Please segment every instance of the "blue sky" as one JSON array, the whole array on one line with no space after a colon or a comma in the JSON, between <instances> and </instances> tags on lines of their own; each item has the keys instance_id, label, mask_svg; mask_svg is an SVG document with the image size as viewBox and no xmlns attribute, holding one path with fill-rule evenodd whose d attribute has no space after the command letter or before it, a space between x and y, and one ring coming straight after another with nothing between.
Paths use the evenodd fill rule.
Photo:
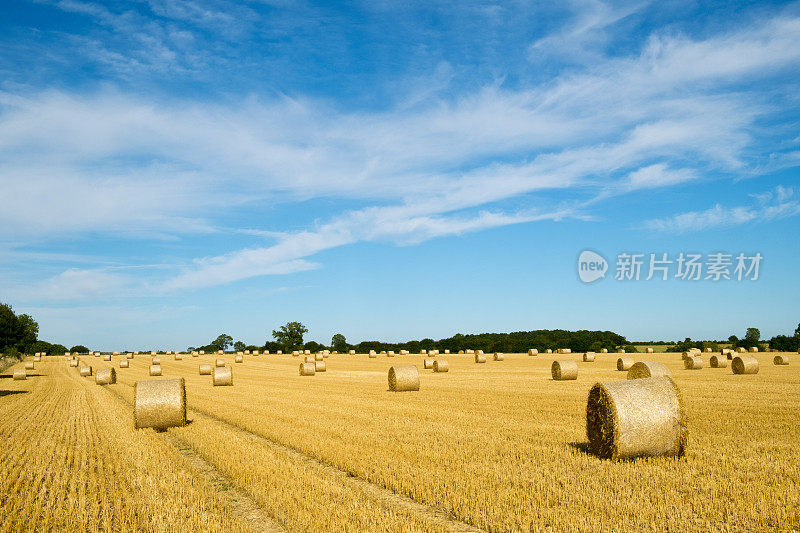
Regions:
<instances>
[{"instance_id":1,"label":"blue sky","mask_svg":"<svg viewBox=\"0 0 800 533\"><path fill-rule=\"evenodd\" d=\"M97 348L176 347L206 343L221 332L260 345L279 324L298 319L310 328L309 338L324 342L339 331L351 342L449 336L455 333L553 328L614 330L633 339L724 338L755 325L767 336L792 332L800 320L796 304L800 296L800 3L732 2L541 3L357 2L334 4L291 2L38 0L3 3L0 35L0 299L38 318L42 339ZM622 254L762 254L758 281L614 280L617 255ZM589 285L578 280L577 257L585 248L601 253L609 263L609 275Z\"/></svg>"}]
</instances>

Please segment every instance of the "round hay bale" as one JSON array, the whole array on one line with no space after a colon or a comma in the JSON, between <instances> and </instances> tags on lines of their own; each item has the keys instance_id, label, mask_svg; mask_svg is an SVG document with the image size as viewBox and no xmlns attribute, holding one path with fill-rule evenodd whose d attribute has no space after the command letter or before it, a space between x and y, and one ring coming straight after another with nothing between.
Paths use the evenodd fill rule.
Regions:
<instances>
[{"instance_id":1,"label":"round hay bale","mask_svg":"<svg viewBox=\"0 0 800 533\"><path fill-rule=\"evenodd\" d=\"M642 457L670 456L681 457L685 452L688 434L682 399L677 387L670 377L656 377L595 384L590 391L587 403L587 434L591 452L600 457L615 460Z\"/></svg>"},{"instance_id":2,"label":"round hay bale","mask_svg":"<svg viewBox=\"0 0 800 533\"><path fill-rule=\"evenodd\" d=\"M128 353L127 355L126 353L126 358L128 359L132 359L134 358L134 354L132 353Z\"/></svg>"},{"instance_id":3,"label":"round hay bale","mask_svg":"<svg viewBox=\"0 0 800 533\"><path fill-rule=\"evenodd\" d=\"M229 367L215 367L213 373L213 386L233 386L232 369Z\"/></svg>"},{"instance_id":4,"label":"round hay bale","mask_svg":"<svg viewBox=\"0 0 800 533\"><path fill-rule=\"evenodd\" d=\"M299 356L300 355L299 351L293 351L292 354L293 357Z\"/></svg>"},{"instance_id":5,"label":"round hay bale","mask_svg":"<svg viewBox=\"0 0 800 533\"><path fill-rule=\"evenodd\" d=\"M583 362L594 362L596 354L593 352L587 352L583 354Z\"/></svg>"},{"instance_id":6,"label":"round hay bale","mask_svg":"<svg viewBox=\"0 0 800 533\"><path fill-rule=\"evenodd\" d=\"M463 355L465 353L464 350L459 350L458 353L459 355Z\"/></svg>"},{"instance_id":7,"label":"round hay bale","mask_svg":"<svg viewBox=\"0 0 800 533\"><path fill-rule=\"evenodd\" d=\"M710 368L726 368L728 365L728 360L720 354L721 355L714 355L710 356Z\"/></svg>"},{"instance_id":8,"label":"round hay bale","mask_svg":"<svg viewBox=\"0 0 800 533\"><path fill-rule=\"evenodd\" d=\"M436 373L443 373L449 371L449 363L445 360L435 360L433 366L433 371Z\"/></svg>"},{"instance_id":9,"label":"round hay bale","mask_svg":"<svg viewBox=\"0 0 800 533\"><path fill-rule=\"evenodd\" d=\"M215 365L217 367L223 367L225 366L225 362L224 359L218 358L217 360L216 358Z\"/></svg>"},{"instance_id":10,"label":"round hay bale","mask_svg":"<svg viewBox=\"0 0 800 533\"><path fill-rule=\"evenodd\" d=\"M116 372L114 368L108 368L104 368L98 369L95 376L95 380L97 385L101 385L116 384Z\"/></svg>"},{"instance_id":11,"label":"round hay bale","mask_svg":"<svg viewBox=\"0 0 800 533\"><path fill-rule=\"evenodd\" d=\"M685 358L684 359L684 368L688 370L698 370L704 368L704 362L702 358L697 356L690 356Z\"/></svg>"},{"instance_id":12,"label":"round hay bale","mask_svg":"<svg viewBox=\"0 0 800 533\"><path fill-rule=\"evenodd\" d=\"M773 361L774 365L778 366L789 365L789 360L788 355L783 354L781 355L776 355L773 359Z\"/></svg>"},{"instance_id":13,"label":"round hay bale","mask_svg":"<svg viewBox=\"0 0 800 533\"><path fill-rule=\"evenodd\" d=\"M619 353L626 353L626 350L623 348L624 349L620 349Z\"/></svg>"},{"instance_id":14,"label":"round hay bale","mask_svg":"<svg viewBox=\"0 0 800 533\"><path fill-rule=\"evenodd\" d=\"M503 353L495 352L493 356L493 360L498 361L503 361L504 359L504 355Z\"/></svg>"},{"instance_id":15,"label":"round hay bale","mask_svg":"<svg viewBox=\"0 0 800 533\"><path fill-rule=\"evenodd\" d=\"M24 369L16 369L18 370L14 370L12 377L13 380L26 380L27 378L27 371Z\"/></svg>"},{"instance_id":16,"label":"round hay bale","mask_svg":"<svg viewBox=\"0 0 800 533\"><path fill-rule=\"evenodd\" d=\"M426 358L423 362L423 368L426 369L432 369L434 365L435 359L430 358Z\"/></svg>"},{"instance_id":17,"label":"round hay bale","mask_svg":"<svg viewBox=\"0 0 800 533\"><path fill-rule=\"evenodd\" d=\"M320 353L313 355L314 361L323 361L324 357L324 354Z\"/></svg>"},{"instance_id":18,"label":"round hay bale","mask_svg":"<svg viewBox=\"0 0 800 533\"><path fill-rule=\"evenodd\" d=\"M172 351L170 350L168 350L164 353L167 355L172 355Z\"/></svg>"},{"instance_id":19,"label":"round hay bale","mask_svg":"<svg viewBox=\"0 0 800 533\"><path fill-rule=\"evenodd\" d=\"M736 350L737 353L746 353L746 349L743 347L737 347Z\"/></svg>"},{"instance_id":20,"label":"round hay bale","mask_svg":"<svg viewBox=\"0 0 800 533\"><path fill-rule=\"evenodd\" d=\"M24 369L27 370L34 370L35 366L34 362L30 361L24 363Z\"/></svg>"},{"instance_id":21,"label":"round hay bale","mask_svg":"<svg viewBox=\"0 0 800 533\"><path fill-rule=\"evenodd\" d=\"M72 367L77 367L78 365L78 361L74 359L69 361L69 366Z\"/></svg>"},{"instance_id":22,"label":"round hay bale","mask_svg":"<svg viewBox=\"0 0 800 533\"><path fill-rule=\"evenodd\" d=\"M377 355L375 351L374 350L370 350L369 355L368 353L368 358L377 358Z\"/></svg>"},{"instance_id":23,"label":"round hay bale","mask_svg":"<svg viewBox=\"0 0 800 533\"><path fill-rule=\"evenodd\" d=\"M156 356L157 354L157 352L155 351L151 351L150 354L152 356Z\"/></svg>"},{"instance_id":24,"label":"round hay bale","mask_svg":"<svg viewBox=\"0 0 800 533\"><path fill-rule=\"evenodd\" d=\"M551 366L551 371L552 379L556 381L565 380L576 380L578 375L578 368L577 363L573 360L554 360Z\"/></svg>"},{"instance_id":25,"label":"round hay bale","mask_svg":"<svg viewBox=\"0 0 800 533\"><path fill-rule=\"evenodd\" d=\"M282 350L277 350L276 354L278 355L282 355L283 354ZM266 351L265 354L269 354L269 351Z\"/></svg>"},{"instance_id":26,"label":"round hay bale","mask_svg":"<svg viewBox=\"0 0 800 533\"><path fill-rule=\"evenodd\" d=\"M535 356L539 354L538 349L529 349L528 352L528 356Z\"/></svg>"},{"instance_id":27,"label":"round hay bale","mask_svg":"<svg viewBox=\"0 0 800 533\"><path fill-rule=\"evenodd\" d=\"M606 348L602 348L601 351L601 353L605 354L608 353L608 349Z\"/></svg>"},{"instance_id":28,"label":"round hay bale","mask_svg":"<svg viewBox=\"0 0 800 533\"><path fill-rule=\"evenodd\" d=\"M420 354L425 355L427 355L427 350L423 349L420 352Z\"/></svg>"},{"instance_id":29,"label":"round hay bale","mask_svg":"<svg viewBox=\"0 0 800 533\"><path fill-rule=\"evenodd\" d=\"M389 369L388 376L388 381L390 390L395 392L408 391L418 391L420 387L419 374L417 367L414 365L402 365L400 366L393 366Z\"/></svg>"},{"instance_id":30,"label":"round hay bale","mask_svg":"<svg viewBox=\"0 0 800 533\"><path fill-rule=\"evenodd\" d=\"M647 347L646 349L646 353L654 353L654 349L651 347Z\"/></svg>"},{"instance_id":31,"label":"round hay bale","mask_svg":"<svg viewBox=\"0 0 800 533\"><path fill-rule=\"evenodd\" d=\"M305 356L304 358L304 362L309 363L314 363L316 360L314 356Z\"/></svg>"},{"instance_id":32,"label":"round hay bale","mask_svg":"<svg viewBox=\"0 0 800 533\"><path fill-rule=\"evenodd\" d=\"M84 366L80 368L80 372L79 372L81 377L88 377L92 376L92 367L90 366Z\"/></svg>"},{"instance_id":33,"label":"round hay bale","mask_svg":"<svg viewBox=\"0 0 800 533\"><path fill-rule=\"evenodd\" d=\"M311 355L311 351L307 349L303 351L304 355Z\"/></svg>"},{"instance_id":34,"label":"round hay bale","mask_svg":"<svg viewBox=\"0 0 800 533\"><path fill-rule=\"evenodd\" d=\"M258 356L260 355L260 351L258 350L254 350L251 352L253 356ZM267 353L268 355L268 350Z\"/></svg>"},{"instance_id":35,"label":"round hay bale","mask_svg":"<svg viewBox=\"0 0 800 533\"><path fill-rule=\"evenodd\" d=\"M35 356L33 359L34 363L39 362L41 362L41 356Z\"/></svg>"},{"instance_id":36,"label":"round hay bale","mask_svg":"<svg viewBox=\"0 0 800 533\"><path fill-rule=\"evenodd\" d=\"M244 350L244 355L250 355L251 351L250 353L250 350Z\"/></svg>"},{"instance_id":37,"label":"round hay bale","mask_svg":"<svg viewBox=\"0 0 800 533\"><path fill-rule=\"evenodd\" d=\"M387 357L394 357L395 355L394 351L387 351L386 353Z\"/></svg>"},{"instance_id":38,"label":"round hay bale","mask_svg":"<svg viewBox=\"0 0 800 533\"><path fill-rule=\"evenodd\" d=\"M300 364L299 371L299 376L311 376L315 375L316 368L316 364L313 362L306 362Z\"/></svg>"},{"instance_id":39,"label":"round hay bale","mask_svg":"<svg viewBox=\"0 0 800 533\"><path fill-rule=\"evenodd\" d=\"M471 354L470 355L474 354L474 350L472 349L468 349L464 352L467 354Z\"/></svg>"},{"instance_id":40,"label":"round hay bale","mask_svg":"<svg viewBox=\"0 0 800 533\"><path fill-rule=\"evenodd\" d=\"M355 355L356 353L356 351L354 350L349 350L349 355Z\"/></svg>"},{"instance_id":41,"label":"round hay bale","mask_svg":"<svg viewBox=\"0 0 800 533\"><path fill-rule=\"evenodd\" d=\"M620 357L617 361L617 371L628 371L634 364L634 359L631 357Z\"/></svg>"},{"instance_id":42,"label":"round hay bale","mask_svg":"<svg viewBox=\"0 0 800 533\"><path fill-rule=\"evenodd\" d=\"M112 361L111 354L106 354L104 355L103 356L103 361Z\"/></svg>"},{"instance_id":43,"label":"round hay bale","mask_svg":"<svg viewBox=\"0 0 800 533\"><path fill-rule=\"evenodd\" d=\"M184 377L175 379L155 380L147 380L137 381L134 386L134 428L138 429L150 427L160 431L165 430L170 427L182 426L186 425L186 395Z\"/></svg>"},{"instance_id":44,"label":"round hay bale","mask_svg":"<svg viewBox=\"0 0 800 533\"><path fill-rule=\"evenodd\" d=\"M326 363L323 361L316 361L315 364L315 372L325 372L326 370Z\"/></svg>"},{"instance_id":45,"label":"round hay bale","mask_svg":"<svg viewBox=\"0 0 800 533\"><path fill-rule=\"evenodd\" d=\"M160 364L151 364L149 368L149 375L152 376L161 376L162 374L162 369Z\"/></svg>"},{"instance_id":46,"label":"round hay bale","mask_svg":"<svg viewBox=\"0 0 800 533\"><path fill-rule=\"evenodd\" d=\"M551 349L546 349L546 352L544 353L548 354L552 354L553 352L553 350Z\"/></svg>"},{"instance_id":47,"label":"round hay bale","mask_svg":"<svg viewBox=\"0 0 800 533\"><path fill-rule=\"evenodd\" d=\"M732 361L732 369L734 374L757 374L759 370L759 362L755 357L747 354L742 354L736 356Z\"/></svg>"},{"instance_id":48,"label":"round hay bale","mask_svg":"<svg viewBox=\"0 0 800 533\"><path fill-rule=\"evenodd\" d=\"M486 363L486 358L482 351L479 351L474 354L474 362L477 363Z\"/></svg>"},{"instance_id":49,"label":"round hay bale","mask_svg":"<svg viewBox=\"0 0 800 533\"><path fill-rule=\"evenodd\" d=\"M160 365L161 363L161 358L159 357L153 357L151 361L151 364L154 365Z\"/></svg>"},{"instance_id":50,"label":"round hay bale","mask_svg":"<svg viewBox=\"0 0 800 533\"><path fill-rule=\"evenodd\" d=\"M450 350L449 349L445 349L443 352L443 354L450 354Z\"/></svg>"},{"instance_id":51,"label":"round hay bale","mask_svg":"<svg viewBox=\"0 0 800 533\"><path fill-rule=\"evenodd\" d=\"M190 353L191 357L199 357L199 355L197 351L191 351Z\"/></svg>"},{"instance_id":52,"label":"round hay bale","mask_svg":"<svg viewBox=\"0 0 800 533\"><path fill-rule=\"evenodd\" d=\"M182 360L182 355L175 353L174 356L174 360L178 361L181 360Z\"/></svg>"},{"instance_id":53,"label":"round hay bale","mask_svg":"<svg viewBox=\"0 0 800 533\"><path fill-rule=\"evenodd\" d=\"M243 355L236 355L235 358L234 362L237 363L243 363Z\"/></svg>"},{"instance_id":54,"label":"round hay bale","mask_svg":"<svg viewBox=\"0 0 800 533\"><path fill-rule=\"evenodd\" d=\"M224 355L224 350L218 350L217 353L219 355Z\"/></svg>"},{"instance_id":55,"label":"round hay bale","mask_svg":"<svg viewBox=\"0 0 800 533\"><path fill-rule=\"evenodd\" d=\"M199 375L212 375L214 367L210 364L200 364L198 368L199 368Z\"/></svg>"},{"instance_id":56,"label":"round hay bale","mask_svg":"<svg viewBox=\"0 0 800 533\"><path fill-rule=\"evenodd\" d=\"M713 350L709 347L708 347L704 349L706 353L711 353L712 351Z\"/></svg>"},{"instance_id":57,"label":"round hay bale","mask_svg":"<svg viewBox=\"0 0 800 533\"><path fill-rule=\"evenodd\" d=\"M120 359L119 366L121 368L129 368L129 361L126 359L122 359L121 361Z\"/></svg>"},{"instance_id":58,"label":"round hay bale","mask_svg":"<svg viewBox=\"0 0 800 533\"><path fill-rule=\"evenodd\" d=\"M671 375L670 371L663 363L654 361L641 361L634 364L628 371L627 380L655 377L670 377Z\"/></svg>"},{"instance_id":59,"label":"round hay bale","mask_svg":"<svg viewBox=\"0 0 800 533\"><path fill-rule=\"evenodd\" d=\"M757 353L759 351L758 347L750 347L748 351L752 353Z\"/></svg>"}]
</instances>

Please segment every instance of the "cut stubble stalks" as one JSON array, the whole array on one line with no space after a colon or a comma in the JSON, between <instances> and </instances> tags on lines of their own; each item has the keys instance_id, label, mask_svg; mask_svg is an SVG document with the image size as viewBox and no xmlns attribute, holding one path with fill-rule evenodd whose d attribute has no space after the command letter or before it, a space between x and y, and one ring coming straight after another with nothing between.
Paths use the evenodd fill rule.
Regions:
<instances>
[{"instance_id":1,"label":"cut stubble stalks","mask_svg":"<svg viewBox=\"0 0 800 533\"><path fill-rule=\"evenodd\" d=\"M185 382L183 378L176 379L154 380L137 381L134 386L134 425L135 429L146 428L153 428L157 430L164 430L170 427L182 426L186 425L186 399Z\"/></svg>"},{"instance_id":2,"label":"cut stubble stalks","mask_svg":"<svg viewBox=\"0 0 800 533\"><path fill-rule=\"evenodd\" d=\"M395 366L391 367L388 373L388 381L390 390L395 392L408 391L418 391L420 387L419 372L415 365L405 365L403 366Z\"/></svg>"},{"instance_id":3,"label":"cut stubble stalks","mask_svg":"<svg viewBox=\"0 0 800 533\"><path fill-rule=\"evenodd\" d=\"M685 453L688 434L681 395L675 383L668 377L657 377L595 384L589 394L587 404L587 435L591 452L599 457L615 460L642 457L673 456L680 457Z\"/></svg>"}]
</instances>

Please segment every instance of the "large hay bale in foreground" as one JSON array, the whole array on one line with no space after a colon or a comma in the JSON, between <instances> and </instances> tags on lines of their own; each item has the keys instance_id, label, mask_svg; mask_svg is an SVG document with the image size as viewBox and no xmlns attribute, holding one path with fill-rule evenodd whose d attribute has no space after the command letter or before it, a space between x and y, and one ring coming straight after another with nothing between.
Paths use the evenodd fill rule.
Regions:
<instances>
[{"instance_id":1,"label":"large hay bale in foreground","mask_svg":"<svg viewBox=\"0 0 800 533\"><path fill-rule=\"evenodd\" d=\"M212 381L213 381L213 386L233 386L232 369L229 367L215 367L214 369Z\"/></svg>"},{"instance_id":2,"label":"large hay bale in foreground","mask_svg":"<svg viewBox=\"0 0 800 533\"><path fill-rule=\"evenodd\" d=\"M315 372L325 372L326 370L326 363L323 361L316 361L315 364Z\"/></svg>"},{"instance_id":3,"label":"large hay bale in foreground","mask_svg":"<svg viewBox=\"0 0 800 533\"><path fill-rule=\"evenodd\" d=\"M237 363L243 363L243 355L236 355L235 358L234 362Z\"/></svg>"},{"instance_id":4,"label":"large hay bale in foreground","mask_svg":"<svg viewBox=\"0 0 800 533\"><path fill-rule=\"evenodd\" d=\"M617 361L617 371L628 371L634 364L634 359L631 357L620 357Z\"/></svg>"},{"instance_id":5,"label":"large hay bale in foreground","mask_svg":"<svg viewBox=\"0 0 800 533\"><path fill-rule=\"evenodd\" d=\"M121 368L129 368L129 361L126 359L122 359L121 361L120 359L119 366Z\"/></svg>"},{"instance_id":6,"label":"large hay bale in foreground","mask_svg":"<svg viewBox=\"0 0 800 533\"><path fill-rule=\"evenodd\" d=\"M80 372L79 372L81 377L87 377L92 376L92 367L90 366L84 366L80 368Z\"/></svg>"},{"instance_id":7,"label":"large hay bale in foreground","mask_svg":"<svg viewBox=\"0 0 800 533\"><path fill-rule=\"evenodd\" d=\"M449 363L445 360L435 360L433 366L433 371L436 373L443 373L449 371Z\"/></svg>"},{"instance_id":8,"label":"large hay bale in foreground","mask_svg":"<svg viewBox=\"0 0 800 533\"><path fill-rule=\"evenodd\" d=\"M388 376L388 381L390 390L395 392L408 391L418 391L420 387L419 373L416 365L402 365L398 366L393 366L389 369Z\"/></svg>"},{"instance_id":9,"label":"large hay bale in foreground","mask_svg":"<svg viewBox=\"0 0 800 533\"><path fill-rule=\"evenodd\" d=\"M504 355L503 353L495 352L493 355L493 359L496 361L503 361L504 359Z\"/></svg>"},{"instance_id":10,"label":"large hay bale in foreground","mask_svg":"<svg viewBox=\"0 0 800 533\"><path fill-rule=\"evenodd\" d=\"M161 364L154 364L149 366L149 375L152 376L161 376L162 374L162 369L160 365Z\"/></svg>"},{"instance_id":11,"label":"large hay bale in foreground","mask_svg":"<svg viewBox=\"0 0 800 533\"><path fill-rule=\"evenodd\" d=\"M486 358L483 352L479 350L474 353L474 362L477 363L486 363Z\"/></svg>"},{"instance_id":12,"label":"large hay bale in foreground","mask_svg":"<svg viewBox=\"0 0 800 533\"><path fill-rule=\"evenodd\" d=\"M154 380L137 381L134 386L134 427L137 429L150 427L159 430L165 430L170 427L186 425L186 395L184 378L176 379Z\"/></svg>"},{"instance_id":13,"label":"large hay bale in foreground","mask_svg":"<svg viewBox=\"0 0 800 533\"><path fill-rule=\"evenodd\" d=\"M594 362L595 360L595 355L597 355L593 352L587 352L583 354L583 362Z\"/></svg>"},{"instance_id":14,"label":"large hay bale in foreground","mask_svg":"<svg viewBox=\"0 0 800 533\"><path fill-rule=\"evenodd\" d=\"M27 378L27 371L24 369L18 369L13 372L12 379L15 380L26 380Z\"/></svg>"},{"instance_id":15,"label":"large hay bale in foreground","mask_svg":"<svg viewBox=\"0 0 800 533\"><path fill-rule=\"evenodd\" d=\"M224 359L218 358L217 360L216 358L215 365L217 367L223 367L225 366L225 362Z\"/></svg>"},{"instance_id":16,"label":"large hay bale in foreground","mask_svg":"<svg viewBox=\"0 0 800 533\"><path fill-rule=\"evenodd\" d=\"M578 366L576 361L572 360L554 360L551 366L551 371L552 379L557 381L566 380L576 380L578 375Z\"/></svg>"},{"instance_id":17,"label":"large hay bale in foreground","mask_svg":"<svg viewBox=\"0 0 800 533\"><path fill-rule=\"evenodd\" d=\"M710 368L726 368L728 365L728 359L720 354L719 355L715 354L710 357Z\"/></svg>"},{"instance_id":18,"label":"large hay bale in foreground","mask_svg":"<svg viewBox=\"0 0 800 533\"><path fill-rule=\"evenodd\" d=\"M685 358L684 359L684 368L688 370L698 370L704 368L704 362L702 358L697 356L690 356Z\"/></svg>"},{"instance_id":19,"label":"large hay bale in foreground","mask_svg":"<svg viewBox=\"0 0 800 533\"><path fill-rule=\"evenodd\" d=\"M116 372L114 368L107 367L109 368L102 368L97 370L95 377L96 384L101 385L116 384Z\"/></svg>"},{"instance_id":20,"label":"large hay bale in foreground","mask_svg":"<svg viewBox=\"0 0 800 533\"><path fill-rule=\"evenodd\" d=\"M434 365L435 359L431 358L425 358L423 362L423 368L426 369L432 369Z\"/></svg>"},{"instance_id":21,"label":"large hay bale in foreground","mask_svg":"<svg viewBox=\"0 0 800 533\"><path fill-rule=\"evenodd\" d=\"M315 362L306 362L300 364L299 371L299 376L311 376L315 375L316 367Z\"/></svg>"},{"instance_id":22,"label":"large hay bale in foreground","mask_svg":"<svg viewBox=\"0 0 800 533\"><path fill-rule=\"evenodd\" d=\"M733 358L732 365L732 370L734 374L757 374L759 370L759 362L755 357L747 354L741 354Z\"/></svg>"},{"instance_id":23,"label":"large hay bale in foreground","mask_svg":"<svg viewBox=\"0 0 800 533\"><path fill-rule=\"evenodd\" d=\"M773 359L774 366L775 365L780 366L785 365L789 365L789 360L788 355L783 354L781 355L776 355Z\"/></svg>"},{"instance_id":24,"label":"large hay bale in foreground","mask_svg":"<svg viewBox=\"0 0 800 533\"><path fill-rule=\"evenodd\" d=\"M33 370L35 369L35 365L34 362L30 361L24 363L24 369L27 370Z\"/></svg>"},{"instance_id":25,"label":"large hay bale in foreground","mask_svg":"<svg viewBox=\"0 0 800 533\"><path fill-rule=\"evenodd\" d=\"M528 352L528 356L535 356L539 354L538 349L529 349Z\"/></svg>"},{"instance_id":26,"label":"large hay bale in foreground","mask_svg":"<svg viewBox=\"0 0 800 533\"><path fill-rule=\"evenodd\" d=\"M681 394L670 377L657 377L595 384L589 394L587 404L587 435L591 452L600 457L616 460L639 457L674 456L679 457L685 454L688 433Z\"/></svg>"},{"instance_id":27,"label":"large hay bale in foreground","mask_svg":"<svg viewBox=\"0 0 800 533\"><path fill-rule=\"evenodd\" d=\"M212 375L213 372L213 368L211 364L200 364L198 368L199 368L199 375Z\"/></svg>"},{"instance_id":28,"label":"large hay bale in foreground","mask_svg":"<svg viewBox=\"0 0 800 533\"><path fill-rule=\"evenodd\" d=\"M655 377L670 377L671 375L670 371L663 363L654 361L641 361L634 364L628 371L627 380Z\"/></svg>"}]
</instances>

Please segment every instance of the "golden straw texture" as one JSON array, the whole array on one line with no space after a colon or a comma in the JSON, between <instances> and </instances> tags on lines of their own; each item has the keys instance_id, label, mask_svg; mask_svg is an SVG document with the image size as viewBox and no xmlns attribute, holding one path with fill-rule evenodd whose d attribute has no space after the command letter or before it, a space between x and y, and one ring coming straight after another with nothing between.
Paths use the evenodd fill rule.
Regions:
<instances>
[{"instance_id":1,"label":"golden straw texture","mask_svg":"<svg viewBox=\"0 0 800 533\"><path fill-rule=\"evenodd\" d=\"M157 430L164 430L170 427L186 425L186 399L185 382L183 378L177 379L153 380L137 381L134 386L134 427L138 429L151 427Z\"/></svg>"},{"instance_id":2,"label":"golden straw texture","mask_svg":"<svg viewBox=\"0 0 800 533\"><path fill-rule=\"evenodd\" d=\"M759 370L759 362L755 357L747 354L740 354L733 359L731 366L734 374L757 374Z\"/></svg>"},{"instance_id":3,"label":"golden straw texture","mask_svg":"<svg viewBox=\"0 0 800 533\"><path fill-rule=\"evenodd\" d=\"M636 363L629 369L627 377L628 380L646 378L671 376L669 369L663 363L654 361L641 361Z\"/></svg>"},{"instance_id":4,"label":"golden straw texture","mask_svg":"<svg viewBox=\"0 0 800 533\"><path fill-rule=\"evenodd\" d=\"M403 365L401 366L392 366L389 370L388 377L389 387L391 391L399 392L404 391L418 391L420 387L419 373L417 367L413 365Z\"/></svg>"},{"instance_id":5,"label":"golden straw texture","mask_svg":"<svg viewBox=\"0 0 800 533\"><path fill-rule=\"evenodd\" d=\"M551 371L552 379L557 381L564 380L576 380L578 375L578 366L576 361L572 360L555 360L551 366Z\"/></svg>"}]
</instances>

